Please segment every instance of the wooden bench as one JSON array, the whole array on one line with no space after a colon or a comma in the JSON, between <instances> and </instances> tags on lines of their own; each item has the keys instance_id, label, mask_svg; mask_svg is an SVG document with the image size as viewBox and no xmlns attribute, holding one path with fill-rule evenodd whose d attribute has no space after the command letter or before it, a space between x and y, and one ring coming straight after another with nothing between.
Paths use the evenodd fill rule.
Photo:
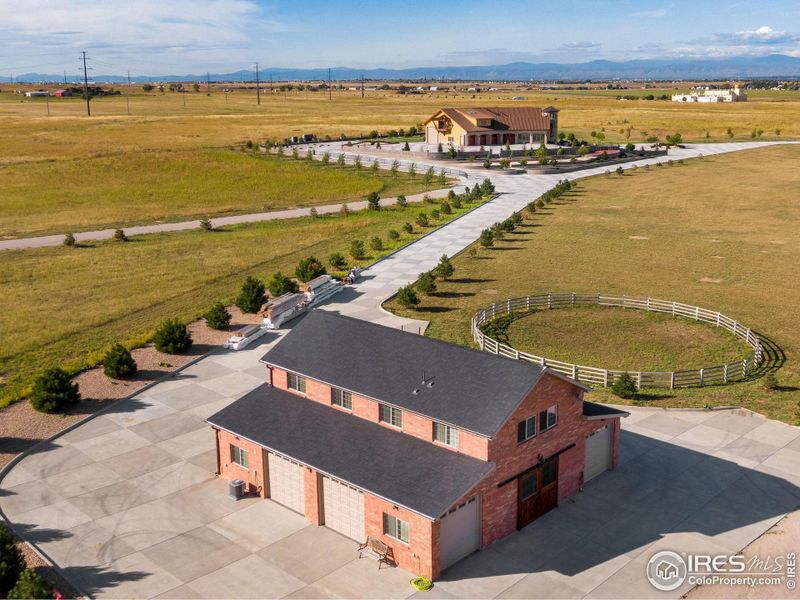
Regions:
<instances>
[{"instance_id":1,"label":"wooden bench","mask_svg":"<svg viewBox=\"0 0 800 600\"><path fill-rule=\"evenodd\" d=\"M380 569L382 564L386 564L391 567L396 566L391 547L380 540L369 535L365 542L359 545L358 551L359 553L359 559L366 555L378 561L378 568Z\"/></svg>"}]
</instances>

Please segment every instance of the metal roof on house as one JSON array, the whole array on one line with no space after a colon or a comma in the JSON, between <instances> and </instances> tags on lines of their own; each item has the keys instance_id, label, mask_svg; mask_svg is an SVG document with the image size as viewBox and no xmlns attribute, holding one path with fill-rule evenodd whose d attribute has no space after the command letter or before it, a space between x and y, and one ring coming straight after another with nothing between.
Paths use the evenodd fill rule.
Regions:
<instances>
[{"instance_id":1,"label":"metal roof on house","mask_svg":"<svg viewBox=\"0 0 800 600\"><path fill-rule=\"evenodd\" d=\"M264 363L295 372L337 387L488 437L493 437L545 372L542 367L356 319L321 310L314 310L309 313L274 347L261 359Z\"/></svg>"},{"instance_id":2,"label":"metal roof on house","mask_svg":"<svg viewBox=\"0 0 800 600\"><path fill-rule=\"evenodd\" d=\"M207 419L210 424L256 443L286 457L432 519L436 519L494 468L494 464L440 447L412 436L346 413L314 401L301 398L286 391L264 384Z\"/></svg>"},{"instance_id":3,"label":"metal roof on house","mask_svg":"<svg viewBox=\"0 0 800 600\"><path fill-rule=\"evenodd\" d=\"M537 107L515 106L513 107L474 108L444 108L439 111L450 118L468 133L499 131L548 131L550 127L550 121L545 112L558 111L552 107L545 109ZM482 127L472 122L469 118L480 119L492 119L490 127Z\"/></svg>"}]
</instances>

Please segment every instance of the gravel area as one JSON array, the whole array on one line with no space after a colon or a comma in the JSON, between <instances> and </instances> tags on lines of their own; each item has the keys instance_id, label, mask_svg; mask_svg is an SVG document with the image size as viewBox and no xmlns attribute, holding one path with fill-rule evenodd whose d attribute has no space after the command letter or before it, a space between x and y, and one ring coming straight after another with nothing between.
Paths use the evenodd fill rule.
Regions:
<instances>
[{"instance_id":1,"label":"gravel area","mask_svg":"<svg viewBox=\"0 0 800 600\"><path fill-rule=\"evenodd\" d=\"M66 414L45 414L34 410L29 401L20 401L0 411L0 468L6 465L18 454L99 410L109 403L132 394L144 386L174 371L189 362L223 344L230 336L232 331L244 325L258 323L261 319L260 315L242 313L234 306L227 307L232 316L231 324L226 331L212 330L201 320L188 325L194 343L188 353L181 355L170 355L159 352L150 344L133 350L132 354L138 366L137 376L129 380L114 380L105 376L101 367L92 368L77 375L73 380L79 384L82 400ZM76 592L27 544L21 541L18 545L29 568L34 568L65 597L75 597Z\"/></svg>"}]
</instances>

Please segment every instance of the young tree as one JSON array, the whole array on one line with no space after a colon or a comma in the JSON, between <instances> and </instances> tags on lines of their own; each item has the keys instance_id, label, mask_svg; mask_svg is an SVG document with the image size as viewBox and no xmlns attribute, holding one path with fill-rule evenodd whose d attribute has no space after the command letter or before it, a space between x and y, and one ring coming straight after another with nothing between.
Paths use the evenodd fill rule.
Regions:
<instances>
[{"instance_id":1,"label":"young tree","mask_svg":"<svg viewBox=\"0 0 800 600\"><path fill-rule=\"evenodd\" d=\"M235 301L236 306L245 313L257 313L266 300L265 295L265 286L261 281L249 275L245 280L241 288L240 292Z\"/></svg>"},{"instance_id":2,"label":"young tree","mask_svg":"<svg viewBox=\"0 0 800 600\"><path fill-rule=\"evenodd\" d=\"M335 252L330 255L328 260L329 264L333 269L338 270L344 270L346 266L346 259L341 253Z\"/></svg>"},{"instance_id":3,"label":"young tree","mask_svg":"<svg viewBox=\"0 0 800 600\"><path fill-rule=\"evenodd\" d=\"M353 164L356 170L361 170L363 165L361 159L360 155L357 155L354 160Z\"/></svg>"},{"instance_id":4,"label":"young tree","mask_svg":"<svg viewBox=\"0 0 800 600\"><path fill-rule=\"evenodd\" d=\"M118 343L113 345L105 355L102 362L105 375L110 378L117 379L123 379L133 377L137 371L137 365L129 350Z\"/></svg>"},{"instance_id":5,"label":"young tree","mask_svg":"<svg viewBox=\"0 0 800 600\"><path fill-rule=\"evenodd\" d=\"M413 179L415 179L416 175L416 167L415 163L412 162L409 168L408 172L409 176Z\"/></svg>"},{"instance_id":6,"label":"young tree","mask_svg":"<svg viewBox=\"0 0 800 600\"><path fill-rule=\"evenodd\" d=\"M220 330L224 330L229 326L231 319L231 315L223 302L217 301L205 314L204 316L207 326L213 329Z\"/></svg>"},{"instance_id":7,"label":"young tree","mask_svg":"<svg viewBox=\"0 0 800 600\"><path fill-rule=\"evenodd\" d=\"M444 187L447 183L447 178L444 169L441 169L438 176L438 184Z\"/></svg>"},{"instance_id":8,"label":"young tree","mask_svg":"<svg viewBox=\"0 0 800 600\"><path fill-rule=\"evenodd\" d=\"M75 237L73 233L70 232L65 235L63 242L63 245L69 247L75 247L76 245L76 241Z\"/></svg>"},{"instance_id":9,"label":"young tree","mask_svg":"<svg viewBox=\"0 0 800 600\"><path fill-rule=\"evenodd\" d=\"M393 241L397 241L400 237L400 233L398 231L394 230L390 230L388 233L388 238Z\"/></svg>"},{"instance_id":10,"label":"young tree","mask_svg":"<svg viewBox=\"0 0 800 600\"><path fill-rule=\"evenodd\" d=\"M276 298L288 293L297 293L299 289L297 282L278 271L279 272L274 273L268 284L269 293L271 297Z\"/></svg>"},{"instance_id":11,"label":"young tree","mask_svg":"<svg viewBox=\"0 0 800 600\"><path fill-rule=\"evenodd\" d=\"M373 175L377 175L378 172L380 167L379 161L376 158L371 165L370 170Z\"/></svg>"},{"instance_id":12,"label":"young tree","mask_svg":"<svg viewBox=\"0 0 800 600\"><path fill-rule=\"evenodd\" d=\"M295 270L296 277L302 282L307 282L322 275L326 274L326 270L322 263L312 256L302 259Z\"/></svg>"},{"instance_id":13,"label":"young tree","mask_svg":"<svg viewBox=\"0 0 800 600\"><path fill-rule=\"evenodd\" d=\"M407 141L403 143L402 151L410 151L410 147L408 142Z\"/></svg>"},{"instance_id":14,"label":"young tree","mask_svg":"<svg viewBox=\"0 0 800 600\"><path fill-rule=\"evenodd\" d=\"M438 209L435 209L431 210L430 215L433 220L437 220L440 218L441 214L439 210Z\"/></svg>"},{"instance_id":15,"label":"young tree","mask_svg":"<svg viewBox=\"0 0 800 600\"><path fill-rule=\"evenodd\" d=\"M436 291L437 288L435 278L431 272L422 272L419 276L414 285L419 292L428 295Z\"/></svg>"},{"instance_id":16,"label":"young tree","mask_svg":"<svg viewBox=\"0 0 800 600\"><path fill-rule=\"evenodd\" d=\"M341 215L347 215L350 213L350 209L346 203L343 203L340 208L340 211L339 211Z\"/></svg>"},{"instance_id":17,"label":"young tree","mask_svg":"<svg viewBox=\"0 0 800 600\"><path fill-rule=\"evenodd\" d=\"M20 577L25 565L22 555L16 544L16 540L9 530L4 522L0 521L0 597L5 597L14 586Z\"/></svg>"},{"instance_id":18,"label":"young tree","mask_svg":"<svg viewBox=\"0 0 800 600\"><path fill-rule=\"evenodd\" d=\"M329 165L330 161L330 152L326 152L322 155L321 159L321 163L325 166Z\"/></svg>"},{"instance_id":19,"label":"young tree","mask_svg":"<svg viewBox=\"0 0 800 600\"><path fill-rule=\"evenodd\" d=\"M420 227L427 227L429 224L429 220L427 215L423 211L416 216L415 221Z\"/></svg>"},{"instance_id":20,"label":"young tree","mask_svg":"<svg viewBox=\"0 0 800 600\"><path fill-rule=\"evenodd\" d=\"M441 213L447 215L452 214L452 208L450 204L446 201L445 201L440 205L440 209Z\"/></svg>"},{"instance_id":21,"label":"young tree","mask_svg":"<svg viewBox=\"0 0 800 600\"><path fill-rule=\"evenodd\" d=\"M546 147L543 142L536 151L535 153L540 165L545 165L548 161L548 156Z\"/></svg>"},{"instance_id":22,"label":"young tree","mask_svg":"<svg viewBox=\"0 0 800 600\"><path fill-rule=\"evenodd\" d=\"M624 174L624 170L622 166L618 166L615 172L616 172L616 174L621 176Z\"/></svg>"},{"instance_id":23,"label":"young tree","mask_svg":"<svg viewBox=\"0 0 800 600\"><path fill-rule=\"evenodd\" d=\"M59 367L54 367L47 370L37 378L34 384L30 399L32 407L37 411L47 413L62 412L77 403L81 398L77 384L72 382L68 373Z\"/></svg>"},{"instance_id":24,"label":"young tree","mask_svg":"<svg viewBox=\"0 0 800 600\"><path fill-rule=\"evenodd\" d=\"M392 177L397 177L400 164L399 165L399 161L395 160L394 160L391 165L390 169L390 173Z\"/></svg>"},{"instance_id":25,"label":"young tree","mask_svg":"<svg viewBox=\"0 0 800 600\"><path fill-rule=\"evenodd\" d=\"M176 319L169 319L162 322L158 328L153 338L153 342L157 351L169 354L178 354L184 352L190 348L193 342L186 325Z\"/></svg>"},{"instance_id":26,"label":"young tree","mask_svg":"<svg viewBox=\"0 0 800 600\"><path fill-rule=\"evenodd\" d=\"M209 232L213 231L213 225L210 219L204 218L199 221L200 228L205 231Z\"/></svg>"},{"instance_id":27,"label":"young tree","mask_svg":"<svg viewBox=\"0 0 800 600\"><path fill-rule=\"evenodd\" d=\"M479 239L479 242L482 247L487 248L494 246L494 235L490 229L486 229L481 232Z\"/></svg>"},{"instance_id":28,"label":"young tree","mask_svg":"<svg viewBox=\"0 0 800 600\"><path fill-rule=\"evenodd\" d=\"M383 250L383 244L382 239L378 236L373 236L370 241L370 248L373 250L378 252Z\"/></svg>"},{"instance_id":29,"label":"young tree","mask_svg":"<svg viewBox=\"0 0 800 600\"><path fill-rule=\"evenodd\" d=\"M367 198L368 208L371 210L380 210L381 206L380 205L380 197L377 192L373 191L374 192L370 192Z\"/></svg>"},{"instance_id":30,"label":"young tree","mask_svg":"<svg viewBox=\"0 0 800 600\"><path fill-rule=\"evenodd\" d=\"M433 271L433 275L437 277L445 280L451 277L454 273L455 269L447 255L443 254L441 257L439 262Z\"/></svg>"},{"instance_id":31,"label":"young tree","mask_svg":"<svg viewBox=\"0 0 800 600\"><path fill-rule=\"evenodd\" d=\"M407 200L405 196L401 194L397 196L396 202L397 206L401 207L406 207L407 205Z\"/></svg>"},{"instance_id":32,"label":"young tree","mask_svg":"<svg viewBox=\"0 0 800 600\"><path fill-rule=\"evenodd\" d=\"M626 399L632 399L636 397L638 389L635 382L631 376L626 372L615 380L612 386L612 392L621 398Z\"/></svg>"},{"instance_id":33,"label":"young tree","mask_svg":"<svg viewBox=\"0 0 800 600\"><path fill-rule=\"evenodd\" d=\"M354 259L358 260L363 259L365 255L365 251L364 242L360 240L353 240L350 245L350 254Z\"/></svg>"},{"instance_id":34,"label":"young tree","mask_svg":"<svg viewBox=\"0 0 800 600\"><path fill-rule=\"evenodd\" d=\"M336 162L337 166L342 167L344 167L346 164L345 154L344 153L340 153L338 157Z\"/></svg>"},{"instance_id":35,"label":"young tree","mask_svg":"<svg viewBox=\"0 0 800 600\"><path fill-rule=\"evenodd\" d=\"M433 181L434 177L434 168L430 167L425 173L424 177L424 181L426 188L430 187Z\"/></svg>"},{"instance_id":36,"label":"young tree","mask_svg":"<svg viewBox=\"0 0 800 600\"><path fill-rule=\"evenodd\" d=\"M125 233L124 230L120 229L116 229L113 235L113 239L116 241L124 242L128 241L128 238Z\"/></svg>"},{"instance_id":37,"label":"young tree","mask_svg":"<svg viewBox=\"0 0 800 600\"><path fill-rule=\"evenodd\" d=\"M666 138L666 142L668 146L677 145L682 144L682 137L680 133L674 133Z\"/></svg>"},{"instance_id":38,"label":"young tree","mask_svg":"<svg viewBox=\"0 0 800 600\"><path fill-rule=\"evenodd\" d=\"M413 227L411 223L405 222L402 227L404 231L408 234L414 233L413 232Z\"/></svg>"},{"instance_id":39,"label":"young tree","mask_svg":"<svg viewBox=\"0 0 800 600\"><path fill-rule=\"evenodd\" d=\"M419 303L419 299L413 288L409 285L401 288L398 290L397 297L398 304L406 308L415 308Z\"/></svg>"}]
</instances>

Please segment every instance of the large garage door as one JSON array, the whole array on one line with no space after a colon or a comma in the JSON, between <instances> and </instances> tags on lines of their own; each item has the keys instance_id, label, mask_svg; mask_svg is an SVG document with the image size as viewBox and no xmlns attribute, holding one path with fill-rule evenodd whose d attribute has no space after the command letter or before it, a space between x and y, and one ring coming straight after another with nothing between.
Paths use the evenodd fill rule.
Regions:
<instances>
[{"instance_id":1,"label":"large garage door","mask_svg":"<svg viewBox=\"0 0 800 600\"><path fill-rule=\"evenodd\" d=\"M612 428L608 425L591 434L586 440L584 476L584 483L611 468L612 450Z\"/></svg>"},{"instance_id":2,"label":"large garage door","mask_svg":"<svg viewBox=\"0 0 800 600\"><path fill-rule=\"evenodd\" d=\"M476 496L468 501L453 508L441 517L440 538L440 558L441 568L445 569L480 548L481 539L479 502Z\"/></svg>"},{"instance_id":3,"label":"large garage door","mask_svg":"<svg viewBox=\"0 0 800 600\"><path fill-rule=\"evenodd\" d=\"M362 492L344 483L323 475L323 524L328 527L348 537L361 542L365 542L364 507L364 497Z\"/></svg>"},{"instance_id":4,"label":"large garage door","mask_svg":"<svg viewBox=\"0 0 800 600\"><path fill-rule=\"evenodd\" d=\"M304 495L304 471L301 465L270 452L268 456L269 478L270 498L283 505L302 514L305 514Z\"/></svg>"}]
</instances>

